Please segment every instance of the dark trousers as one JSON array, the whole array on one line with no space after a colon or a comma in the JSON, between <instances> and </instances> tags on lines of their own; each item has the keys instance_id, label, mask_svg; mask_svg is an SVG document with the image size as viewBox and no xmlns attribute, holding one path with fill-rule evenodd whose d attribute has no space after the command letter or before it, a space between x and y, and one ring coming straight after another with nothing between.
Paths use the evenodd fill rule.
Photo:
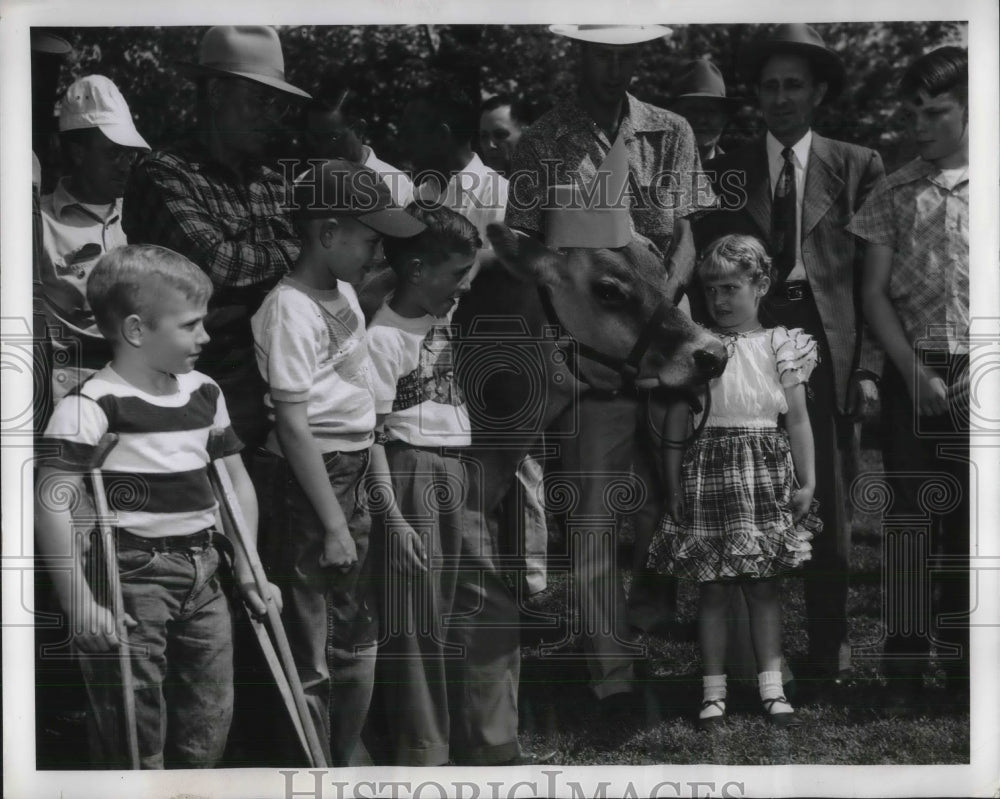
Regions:
<instances>
[{"instance_id":1,"label":"dark trousers","mask_svg":"<svg viewBox=\"0 0 1000 799\"><path fill-rule=\"evenodd\" d=\"M889 364L882 381L882 427L884 463L892 489L891 502L885 514L887 597L887 610L884 672L890 677L921 675L932 643L936 644L938 657L950 687L968 686L970 581L969 575L970 495L968 405L955 407L945 415L918 417L901 374ZM942 357L942 365L935 370L947 381L968 363L963 357ZM936 594L938 614L933 613Z\"/></svg>"},{"instance_id":2,"label":"dark trousers","mask_svg":"<svg viewBox=\"0 0 1000 799\"><path fill-rule=\"evenodd\" d=\"M814 337L819 345L820 360L808 383L807 405L814 442L816 483L815 499L819 502L819 516L824 526L823 532L813 540L812 560L802 569L807 615L808 651L806 672L832 674L851 665L847 631L847 602L850 562L851 530L846 517L846 497L843 475L844 459L849 456L853 434L853 423L838 411L831 357L821 321L813 298L808 294L799 301L781 300L769 297L761 308L761 320L766 326L782 325L788 328L801 328Z\"/></svg>"}]
</instances>

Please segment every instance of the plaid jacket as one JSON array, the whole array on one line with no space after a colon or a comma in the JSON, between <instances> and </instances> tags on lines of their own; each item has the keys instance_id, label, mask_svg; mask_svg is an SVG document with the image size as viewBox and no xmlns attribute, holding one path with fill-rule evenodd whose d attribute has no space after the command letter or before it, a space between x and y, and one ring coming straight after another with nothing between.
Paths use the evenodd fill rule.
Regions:
<instances>
[{"instance_id":1,"label":"plaid jacket","mask_svg":"<svg viewBox=\"0 0 1000 799\"><path fill-rule=\"evenodd\" d=\"M881 158L874 150L822 137L814 132L805 182L801 231L801 251L806 273L829 347L836 390L836 405L842 412L845 408L848 382L854 369L861 368L880 374L884 355L865 327L860 308L860 285L863 245L846 227L885 173ZM705 163L705 170L720 196L720 208L696 220L693 227L699 252L721 235L737 233L752 235L769 244L771 236L771 187L764 137L759 137L737 150Z\"/></svg>"},{"instance_id":2,"label":"plaid jacket","mask_svg":"<svg viewBox=\"0 0 1000 799\"><path fill-rule=\"evenodd\" d=\"M248 322L268 291L287 272L298 255L299 245L284 207L286 184L281 174L265 166L249 166L246 181L241 181L229 168L213 160L206 147L193 135L171 146L142 157L133 168L125 194L123 227L130 244L154 244L167 247L189 258L209 275L215 287L207 327L214 340L209 345L215 358L227 352L242 359L244 350L252 357L252 336Z\"/></svg>"}]
</instances>

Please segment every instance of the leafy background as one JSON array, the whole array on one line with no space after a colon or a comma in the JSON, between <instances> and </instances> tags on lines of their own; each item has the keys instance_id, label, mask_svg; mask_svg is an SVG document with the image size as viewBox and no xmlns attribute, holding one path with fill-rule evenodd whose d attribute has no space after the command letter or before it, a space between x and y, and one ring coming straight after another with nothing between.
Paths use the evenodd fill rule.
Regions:
<instances>
[{"instance_id":1,"label":"leafy background","mask_svg":"<svg viewBox=\"0 0 1000 799\"><path fill-rule=\"evenodd\" d=\"M318 96L331 92L331 86L345 81L353 90L348 110L368 121L368 139L381 158L399 163L396 138L398 114L413 90L446 83L460 86L476 99L504 90L521 95L536 115L575 88L573 42L550 33L544 25L385 25L381 26L307 26L279 28L285 55L287 79ZM966 34L964 22L929 22L832 23L815 26L827 43L841 55L847 70L846 89L839 99L822 108L815 127L825 134L880 150L890 171L911 157L897 112L896 85L904 67L921 53L944 44L964 44ZM113 79L126 96L140 130L153 146L167 142L193 123L194 88L178 71L175 62L195 59L204 27L97 27L52 30L72 42L75 52L61 73L61 91L76 77L97 72ZM709 55L722 70L730 94L748 99L731 121L721 145L729 150L757 132L759 123L750 90L737 80L736 63L740 45L759 32L759 25L722 24L718 25L677 25L669 39L648 44L632 89L640 99L664 106L670 97L671 77L684 61Z\"/></svg>"}]
</instances>

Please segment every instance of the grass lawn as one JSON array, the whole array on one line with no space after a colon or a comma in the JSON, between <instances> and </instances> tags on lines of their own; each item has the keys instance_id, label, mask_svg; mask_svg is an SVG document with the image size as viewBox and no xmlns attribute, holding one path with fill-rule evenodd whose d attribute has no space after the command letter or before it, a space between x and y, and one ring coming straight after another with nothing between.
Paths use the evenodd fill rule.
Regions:
<instances>
[{"instance_id":1,"label":"grass lawn","mask_svg":"<svg viewBox=\"0 0 1000 799\"><path fill-rule=\"evenodd\" d=\"M926 705L911 717L891 719L880 706L885 690L877 672L882 606L880 521L859 511L854 520L851 586L848 606L851 642L855 646L854 667L860 683L841 704L826 699L794 703L803 725L789 730L771 729L762 714L755 684L730 684L727 726L711 733L698 732L693 723L701 698L701 674L697 643L674 642L644 635L638 641L645 647L652 672L644 683L653 697L646 710L649 724L645 729L609 725L600 718L594 698L587 687L587 673L582 657L542 658L537 647L524 647L521 687L522 745L530 751L558 750L558 763L569 765L618 764L693 764L704 763L746 765L793 764L956 764L969 762L969 707L946 693L934 673L926 678ZM794 672L795 662L805 656L804 602L801 579L788 577L783 586L784 650ZM555 614L566 607L570 580L563 574L552 574L549 587L536 601L539 609ZM679 595L681 619L696 617L697 586L682 581ZM863 451L861 471L877 471L880 467L877 450ZM631 562L625 552L619 562Z\"/></svg>"}]
</instances>

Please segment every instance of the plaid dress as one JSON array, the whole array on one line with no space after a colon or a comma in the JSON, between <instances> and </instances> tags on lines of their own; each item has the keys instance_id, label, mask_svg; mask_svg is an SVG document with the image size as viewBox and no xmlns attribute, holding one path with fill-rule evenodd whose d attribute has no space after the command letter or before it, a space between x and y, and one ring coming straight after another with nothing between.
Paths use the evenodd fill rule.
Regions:
<instances>
[{"instance_id":1,"label":"plaid dress","mask_svg":"<svg viewBox=\"0 0 1000 799\"><path fill-rule=\"evenodd\" d=\"M657 570L700 582L744 577L764 579L798 566L810 557L812 535L822 530L815 501L806 516L795 524L788 503L797 486L787 434L778 424L778 416L788 411L784 389L807 381L818 359L815 339L800 330L780 327L724 336L730 358L724 374L711 383L712 400L710 416L702 433L684 453L681 479L686 517L680 526L665 514L650 546L649 565Z\"/></svg>"}]
</instances>

